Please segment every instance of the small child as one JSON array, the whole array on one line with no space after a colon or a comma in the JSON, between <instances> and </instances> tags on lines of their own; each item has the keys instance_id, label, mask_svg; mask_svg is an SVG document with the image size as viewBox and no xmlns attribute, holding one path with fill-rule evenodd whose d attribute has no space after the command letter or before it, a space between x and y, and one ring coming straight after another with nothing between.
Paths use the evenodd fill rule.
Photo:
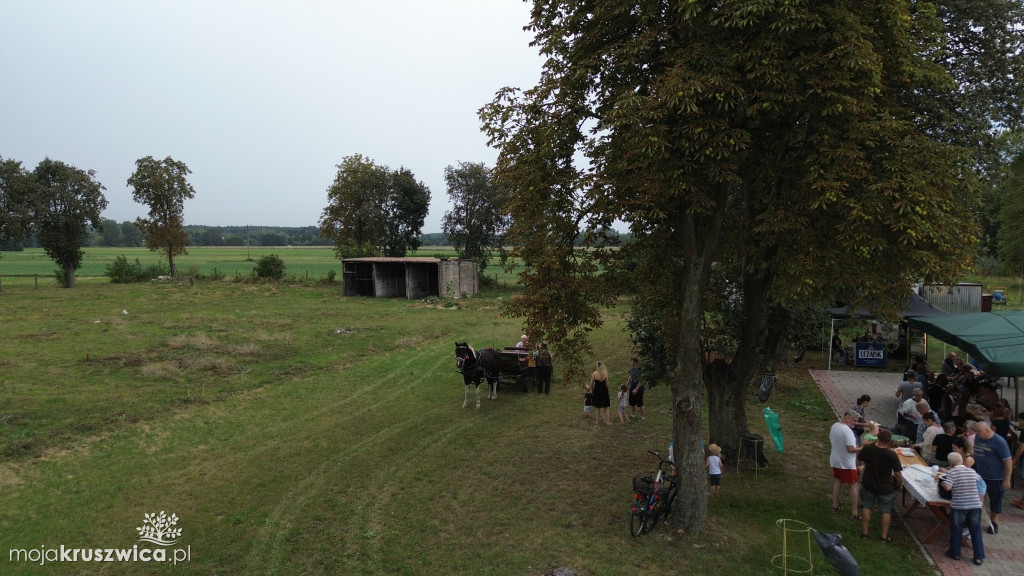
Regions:
<instances>
[{"instance_id":1,"label":"small child","mask_svg":"<svg viewBox=\"0 0 1024 576\"><path fill-rule=\"evenodd\" d=\"M628 405L629 395L627 386L623 383L620 387L620 390L617 395L617 410L620 422L625 423L627 418L625 416Z\"/></svg>"},{"instance_id":2,"label":"small child","mask_svg":"<svg viewBox=\"0 0 1024 576\"><path fill-rule=\"evenodd\" d=\"M712 443L707 448L708 456L706 462L706 468L708 469L710 481L710 496L714 497L719 495L722 472L722 462L720 457L721 449L717 444Z\"/></svg>"},{"instance_id":3,"label":"small child","mask_svg":"<svg viewBox=\"0 0 1024 576\"><path fill-rule=\"evenodd\" d=\"M877 439L879 428L878 424L873 421L869 421L864 427L864 432L862 436L862 443L872 443L878 440Z\"/></svg>"},{"instance_id":4,"label":"small child","mask_svg":"<svg viewBox=\"0 0 1024 576\"><path fill-rule=\"evenodd\" d=\"M592 404L593 396L592 392L589 387L590 386L585 386L583 391L584 399L584 406L583 408L584 412L583 416L588 418L591 416L592 410Z\"/></svg>"}]
</instances>

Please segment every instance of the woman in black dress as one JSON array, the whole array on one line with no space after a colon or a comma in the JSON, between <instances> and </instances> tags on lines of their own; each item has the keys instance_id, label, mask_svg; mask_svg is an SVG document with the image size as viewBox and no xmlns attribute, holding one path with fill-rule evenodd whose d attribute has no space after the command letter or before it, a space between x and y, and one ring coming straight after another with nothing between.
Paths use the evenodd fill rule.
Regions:
<instances>
[{"instance_id":1,"label":"woman in black dress","mask_svg":"<svg viewBox=\"0 0 1024 576\"><path fill-rule=\"evenodd\" d=\"M596 416L595 423L599 423L602 409L604 410L606 424L610 425L610 397L608 385L608 372L603 362L597 361L597 369L592 373L590 384L593 396L592 406L596 411Z\"/></svg>"}]
</instances>

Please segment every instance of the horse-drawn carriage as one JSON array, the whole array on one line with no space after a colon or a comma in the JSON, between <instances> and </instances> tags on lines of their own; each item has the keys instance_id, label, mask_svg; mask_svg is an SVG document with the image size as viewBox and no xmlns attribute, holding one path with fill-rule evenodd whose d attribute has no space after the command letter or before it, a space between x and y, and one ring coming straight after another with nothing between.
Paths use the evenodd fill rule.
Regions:
<instances>
[{"instance_id":1,"label":"horse-drawn carriage","mask_svg":"<svg viewBox=\"0 0 1024 576\"><path fill-rule=\"evenodd\" d=\"M521 348L507 347L500 351L501 358L500 365L499 383L520 386L524 392L529 392L536 381L535 359L531 352Z\"/></svg>"},{"instance_id":2,"label":"horse-drawn carriage","mask_svg":"<svg viewBox=\"0 0 1024 576\"><path fill-rule=\"evenodd\" d=\"M501 383L518 385L527 393L536 380L534 359L529 350L514 348L507 348L499 351L492 348L488 348L477 352L465 342L455 342L456 367L463 375L466 388L466 396L463 407L468 406L470 385L475 385L477 392L477 408L480 408L479 393L479 384L485 379L488 383L488 398L496 400L498 388Z\"/></svg>"}]
</instances>

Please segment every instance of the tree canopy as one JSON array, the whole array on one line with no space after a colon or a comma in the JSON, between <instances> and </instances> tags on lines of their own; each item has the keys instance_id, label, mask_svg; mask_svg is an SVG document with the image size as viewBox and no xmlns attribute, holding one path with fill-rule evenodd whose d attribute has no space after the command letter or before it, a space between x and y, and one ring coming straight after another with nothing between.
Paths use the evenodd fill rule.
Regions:
<instances>
[{"instance_id":1,"label":"tree canopy","mask_svg":"<svg viewBox=\"0 0 1024 576\"><path fill-rule=\"evenodd\" d=\"M136 160L136 169L126 183L132 188L134 201L149 206L148 218L137 218L136 223L144 238L145 245L152 251L160 251L167 257L170 274L174 277L177 273L174 261L175 256L187 253L188 236L184 229L183 213L185 200L194 198L196 192L186 178L191 172L184 162L177 161L169 156L162 160L156 160L151 155Z\"/></svg>"},{"instance_id":2,"label":"tree canopy","mask_svg":"<svg viewBox=\"0 0 1024 576\"><path fill-rule=\"evenodd\" d=\"M343 158L334 181L328 189L328 204L324 209L319 223L321 236L334 240L338 258L365 256L389 256L400 257L419 247L419 235L429 208L430 190L421 182L417 181L411 172L405 167L395 170L375 164L372 160L357 154Z\"/></svg>"},{"instance_id":3,"label":"tree canopy","mask_svg":"<svg viewBox=\"0 0 1024 576\"><path fill-rule=\"evenodd\" d=\"M46 158L36 167L34 174L37 184L38 199L35 205L37 210L32 219L32 226L38 235L40 244L48 255L60 268L60 279L63 287L72 288L75 284L75 271L81 267L84 252L81 247L89 232L89 226L102 229L100 215L108 203L101 191L105 188L96 180L94 170L85 171L63 163Z\"/></svg>"},{"instance_id":4,"label":"tree canopy","mask_svg":"<svg viewBox=\"0 0 1024 576\"><path fill-rule=\"evenodd\" d=\"M443 215L442 231L462 259L469 259L478 262L478 270L484 271L493 252L502 250L502 243L509 218L504 208L509 197L493 180L492 171L482 163L461 162L455 166L447 166L444 173L448 195L453 207Z\"/></svg>"},{"instance_id":5,"label":"tree canopy","mask_svg":"<svg viewBox=\"0 0 1024 576\"><path fill-rule=\"evenodd\" d=\"M1004 147L1006 158L1005 169L997 185L997 192L1000 202L998 207L997 218L1000 225L997 232L998 254L1011 273L1017 273L1024 268L1024 236L1021 232L1021 226L1024 221L1024 131L1007 134Z\"/></svg>"},{"instance_id":6,"label":"tree canopy","mask_svg":"<svg viewBox=\"0 0 1024 576\"><path fill-rule=\"evenodd\" d=\"M0 157L0 245L10 242L18 243L30 234L32 216L35 210L33 203L38 200L37 184L33 174L23 168L21 162Z\"/></svg>"},{"instance_id":7,"label":"tree canopy","mask_svg":"<svg viewBox=\"0 0 1024 576\"><path fill-rule=\"evenodd\" d=\"M511 190L509 238L530 266L522 273L523 294L506 302L505 314L524 317L527 330L558 344L570 378L590 352L587 331L601 323L601 309L625 291L632 293L634 310L649 318L676 366L672 377L673 433L682 480L677 524L688 531L703 529L707 494L699 447L703 434L703 386L707 389L712 441L731 446L745 426L745 395L754 374L763 367L781 335L769 319L790 304L824 298L856 303L881 302L879 314L893 316L914 281L948 281L966 270L976 243L980 183L991 126L1019 122L1020 88L998 70L1019 70L1020 42L984 44L974 32L980 22L1020 33L1020 4L1001 1L928 4L894 0L830 2L747 0L716 2L535 0L529 27L546 62L538 85L525 91L505 88L481 112L485 130L498 150L497 181ZM739 307L731 354L706 357L707 313L726 300ZM618 221L628 224L633 240L620 250L601 250L608 238L599 231ZM573 240L582 227L591 250L573 250ZM728 284L710 284L714 267L727 273Z\"/></svg>"}]
</instances>

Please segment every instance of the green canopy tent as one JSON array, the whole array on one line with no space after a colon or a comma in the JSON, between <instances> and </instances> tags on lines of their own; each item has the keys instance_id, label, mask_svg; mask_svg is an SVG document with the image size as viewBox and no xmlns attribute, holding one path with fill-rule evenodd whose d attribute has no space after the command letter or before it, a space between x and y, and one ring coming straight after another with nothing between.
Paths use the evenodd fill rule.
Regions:
<instances>
[{"instance_id":1,"label":"green canopy tent","mask_svg":"<svg viewBox=\"0 0 1024 576\"><path fill-rule=\"evenodd\" d=\"M975 358L980 369L987 374L998 377L1017 377L1024 374L1024 311L1000 311L938 316L924 316L912 317L908 319L911 326L965 351ZM1019 384L1015 389L1015 404L1019 410Z\"/></svg>"}]
</instances>

